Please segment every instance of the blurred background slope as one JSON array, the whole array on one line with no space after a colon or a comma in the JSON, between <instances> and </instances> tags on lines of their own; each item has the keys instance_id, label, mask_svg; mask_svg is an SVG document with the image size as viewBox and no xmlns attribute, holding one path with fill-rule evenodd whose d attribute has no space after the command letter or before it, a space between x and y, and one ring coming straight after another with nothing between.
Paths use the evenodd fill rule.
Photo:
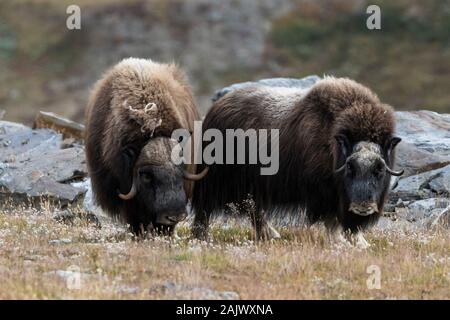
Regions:
<instances>
[{"instance_id":1,"label":"blurred background slope","mask_svg":"<svg viewBox=\"0 0 450 320\"><path fill-rule=\"evenodd\" d=\"M123 58L131 56L150 58L160 61L176 61L187 70L203 113L210 105L210 97L214 91L230 83L276 76L301 77L312 74L326 74L351 77L371 87L383 100L399 109L427 109L450 113L450 0L409 1L319 0L167 0L102 0L98 1L78 0L1 0L0 5L0 109L6 109L6 119L30 123L38 110L53 111L81 122L89 90L106 68ZM380 4L382 16L382 30L371 31L366 28L366 7L370 4ZM66 7L74 3L81 7L82 30L70 31L66 29Z\"/></svg>"}]
</instances>

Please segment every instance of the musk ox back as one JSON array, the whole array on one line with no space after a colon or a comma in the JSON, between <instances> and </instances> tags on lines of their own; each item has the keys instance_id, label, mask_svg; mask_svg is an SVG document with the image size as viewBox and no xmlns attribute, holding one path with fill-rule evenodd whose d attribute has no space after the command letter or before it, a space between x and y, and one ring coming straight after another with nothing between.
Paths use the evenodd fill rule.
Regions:
<instances>
[{"instance_id":1,"label":"musk ox back","mask_svg":"<svg viewBox=\"0 0 450 320\"><path fill-rule=\"evenodd\" d=\"M390 176L402 174L392 170L394 163L394 149L400 139L394 136L395 121L392 108L380 102L377 96L367 88L349 79L329 77L319 81L308 90L292 88L274 88L263 86L246 87L230 92L214 103L204 120L203 129L216 128L223 132L227 129L279 129L279 171L275 175L262 176L257 166L244 164L238 165L214 164L210 166L208 175L196 185L193 198L195 217L193 232L198 237L205 237L210 214L226 209L228 203L243 203L250 193L257 209L251 216L258 238L267 238L275 234L264 218L264 214L284 214L283 208L305 209L310 222L324 221L330 230L342 229L356 234L377 221L382 212L389 185ZM227 150L224 146L224 159Z\"/></svg>"},{"instance_id":2,"label":"musk ox back","mask_svg":"<svg viewBox=\"0 0 450 320\"><path fill-rule=\"evenodd\" d=\"M174 142L170 138L173 130L183 128L192 131L194 122L199 116L192 94L183 73L174 64L160 64L149 60L129 58L124 60L109 70L96 85L88 103L86 118L86 148L88 167L96 200L104 210L113 216L121 218L131 226L133 231L138 233L151 227L173 229L174 224L186 216L185 209L186 202L191 193L193 183L182 180L184 176L195 177L193 166L180 167L171 163L170 152Z\"/></svg>"}]
</instances>

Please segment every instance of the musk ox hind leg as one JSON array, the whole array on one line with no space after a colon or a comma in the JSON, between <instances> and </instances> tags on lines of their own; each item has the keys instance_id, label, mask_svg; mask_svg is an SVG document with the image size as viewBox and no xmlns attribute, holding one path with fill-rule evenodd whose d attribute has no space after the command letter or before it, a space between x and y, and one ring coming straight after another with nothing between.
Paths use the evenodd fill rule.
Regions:
<instances>
[{"instance_id":1,"label":"musk ox hind leg","mask_svg":"<svg viewBox=\"0 0 450 320\"><path fill-rule=\"evenodd\" d=\"M248 209L248 214L252 223L255 233L255 237L257 241L266 241L274 239L280 239L281 237L275 228L271 226L269 222L267 221L263 210L256 208Z\"/></svg>"},{"instance_id":2,"label":"musk ox hind leg","mask_svg":"<svg viewBox=\"0 0 450 320\"><path fill-rule=\"evenodd\" d=\"M277 230L262 216L259 220L259 224L254 225L255 235L256 235L256 239L260 241L266 241L270 240L279 239L281 238L281 236Z\"/></svg>"}]
</instances>

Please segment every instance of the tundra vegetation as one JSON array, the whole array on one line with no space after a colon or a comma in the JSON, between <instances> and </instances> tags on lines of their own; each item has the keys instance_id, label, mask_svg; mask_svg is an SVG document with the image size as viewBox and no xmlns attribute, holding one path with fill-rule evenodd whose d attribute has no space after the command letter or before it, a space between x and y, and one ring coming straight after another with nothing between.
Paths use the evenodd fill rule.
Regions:
<instances>
[{"instance_id":1,"label":"tundra vegetation","mask_svg":"<svg viewBox=\"0 0 450 320\"><path fill-rule=\"evenodd\" d=\"M438 228L428 231L373 229L365 235L372 246L363 251L354 247L341 247L326 241L326 233L320 225L310 228L279 228L281 239L273 242L255 243L251 226L232 220L212 223L210 242L201 242L190 239L190 229L187 222L178 226L176 238L135 239L124 227L102 217L101 224L92 223L85 212L79 211L71 221L59 222L54 219L56 212L48 208L38 211L25 208L14 208L0 212L0 299L65 299L69 298L118 299L157 299L161 298L176 299L354 299L450 299L450 236L448 231ZM378 266L381 272L380 289L368 289L370 266ZM74 269L80 271L79 287L73 285Z\"/></svg>"}]
</instances>

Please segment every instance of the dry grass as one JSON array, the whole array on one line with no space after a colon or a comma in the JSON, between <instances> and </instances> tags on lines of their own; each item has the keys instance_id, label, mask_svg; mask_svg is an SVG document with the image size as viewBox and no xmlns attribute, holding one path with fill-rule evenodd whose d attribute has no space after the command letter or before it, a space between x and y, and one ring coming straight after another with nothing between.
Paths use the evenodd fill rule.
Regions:
<instances>
[{"instance_id":1,"label":"dry grass","mask_svg":"<svg viewBox=\"0 0 450 320\"><path fill-rule=\"evenodd\" d=\"M373 231L366 236L372 245L367 251L354 248L340 248L327 242L323 231L319 228L296 230L282 230L282 240L272 243L254 244L250 230L235 226L213 226L213 241L204 244L189 239L189 229L185 225L178 229L178 239L135 240L120 226L104 221L101 229L79 218L71 226L53 221L53 214L26 210L19 213L0 213L0 299L106 299L213 298L227 297L248 299L450 299L450 235L448 230L421 233L389 232ZM377 265L381 271L381 289L368 289L366 282L369 277L367 267ZM75 274L63 273L74 268L81 271L80 289L69 289Z\"/></svg>"}]
</instances>

